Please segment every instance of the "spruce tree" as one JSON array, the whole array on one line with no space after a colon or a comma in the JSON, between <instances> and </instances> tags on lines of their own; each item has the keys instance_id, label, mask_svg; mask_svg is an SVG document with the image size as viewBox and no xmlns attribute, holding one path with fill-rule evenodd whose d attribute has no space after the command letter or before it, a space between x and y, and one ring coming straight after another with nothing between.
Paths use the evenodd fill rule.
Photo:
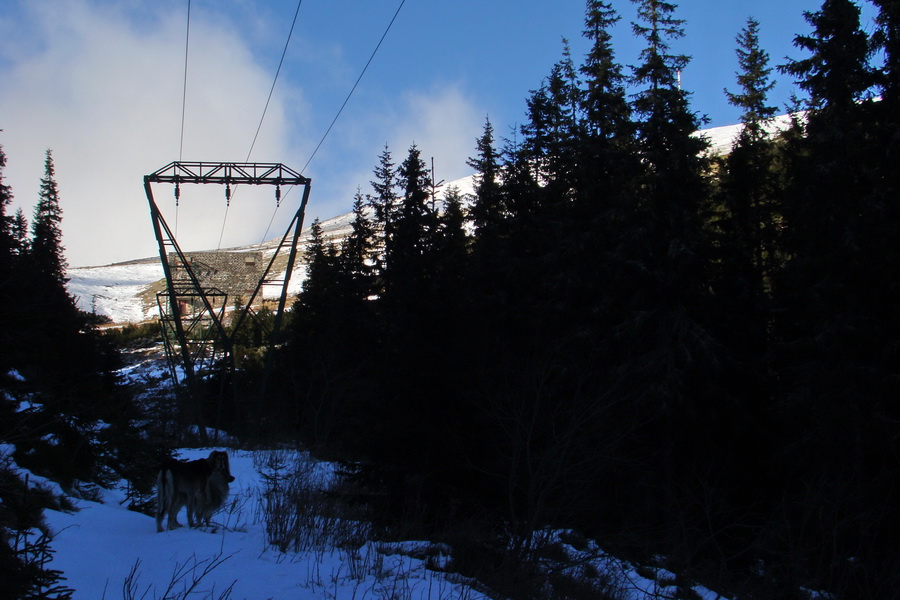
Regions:
<instances>
[{"instance_id":1,"label":"spruce tree","mask_svg":"<svg viewBox=\"0 0 900 600\"><path fill-rule=\"evenodd\" d=\"M609 30L621 19L611 4L601 0L589 0L586 7L584 37L591 42L591 47L580 70L585 82L585 89L581 99L581 106L588 135L606 139L614 139L626 131L630 116L630 110L625 97L625 77L615 57L612 35Z\"/></svg>"},{"instance_id":2,"label":"spruce tree","mask_svg":"<svg viewBox=\"0 0 900 600\"><path fill-rule=\"evenodd\" d=\"M7 160L2 145L0 145L0 313L9 323L13 321L11 312L16 304L16 289L15 264L18 258L16 224L15 219L7 213L13 199L12 189L4 182L4 171ZM15 347L19 340L13 340L13 333L5 326L0 333L0 345L7 350ZM7 363L10 352L4 350L3 357L0 361L0 370L5 374L11 365Z\"/></svg>"},{"instance_id":3,"label":"spruce tree","mask_svg":"<svg viewBox=\"0 0 900 600\"><path fill-rule=\"evenodd\" d=\"M299 301L304 310L314 312L326 310L334 302L337 291L339 276L338 253L334 243L326 240L320 219L316 218L310 226L310 240L306 253L307 271Z\"/></svg>"},{"instance_id":4,"label":"spruce tree","mask_svg":"<svg viewBox=\"0 0 900 600\"><path fill-rule=\"evenodd\" d=\"M0 145L0 267L4 276L2 281L7 282L6 277L12 261L12 257L15 253L16 243L15 222L13 217L7 214L13 199L12 189L4 181L4 171L7 160L2 145Z\"/></svg>"},{"instance_id":5,"label":"spruce tree","mask_svg":"<svg viewBox=\"0 0 900 600\"><path fill-rule=\"evenodd\" d=\"M873 484L890 471L881 467L883 454L893 445L886 422L898 416L893 399L900 393L896 339L898 334L897 233L896 189L885 185L896 173L896 165L885 163L885 148L891 148L880 102L869 99L878 78L870 63L871 45L860 23L860 8L848 0L824 0L819 11L804 14L813 31L795 38L795 46L809 54L805 59L791 60L783 67L807 93L805 123L799 123L787 146L788 183L784 196L784 243L789 259L777 282L779 353L788 435L800 441L787 454L787 464L795 467L811 484L793 496L798 506L827 510L819 528L806 532L805 544L823 545L815 566L835 565L831 575L837 595L854 593L856 572L846 564L849 556L876 564L897 563L893 545L885 531L890 528L882 519L884 503L863 501L863 497L894 503L897 495L886 493L898 480L887 486ZM806 524L797 516L785 525L799 532ZM839 541L825 549L824 539Z\"/></svg>"},{"instance_id":6,"label":"spruce tree","mask_svg":"<svg viewBox=\"0 0 900 600\"><path fill-rule=\"evenodd\" d=\"M742 110L741 121L743 125L740 135L740 140L756 141L766 136L764 128L768 121L775 116L777 108L768 104L768 94L776 84L770 77L772 69L769 65L769 54L759 45L759 22L750 16L736 39L738 46L736 50L740 70L736 75L741 91L737 93L725 91L728 102Z\"/></svg>"},{"instance_id":7,"label":"spruce tree","mask_svg":"<svg viewBox=\"0 0 900 600\"><path fill-rule=\"evenodd\" d=\"M570 311L576 327L599 339L605 336L611 291L616 285L611 275L618 271L616 249L620 242L619 236L627 231L621 225L623 210L628 204L628 191L638 167L634 137L635 129L625 91L626 79L616 58L610 30L620 19L610 3L599 0L589 0L586 6L584 35L591 45L580 71L584 86L580 99L581 133L578 167L581 172L570 225L569 266L567 277L560 285L570 299Z\"/></svg>"},{"instance_id":8,"label":"spruce tree","mask_svg":"<svg viewBox=\"0 0 900 600\"><path fill-rule=\"evenodd\" d=\"M885 305L900 306L900 247L890 241L900 239L900 204L896 200L900 195L900 169L895 168L900 162L900 105L900 0L872 0L879 10L876 20L878 27L873 40L884 55L883 64L879 72L879 84L882 100L873 106L878 116L875 123L877 140L872 146L872 155L869 163L881 176L874 182L875 190L872 197L873 207L870 213L874 218L867 225L871 239L880 240L878 248L873 248L871 254L879 255L882 266L880 277L881 296ZM883 329L886 337L900 338L900 315L895 315ZM900 359L885 358L887 364L900 364Z\"/></svg>"},{"instance_id":9,"label":"spruce tree","mask_svg":"<svg viewBox=\"0 0 900 600\"><path fill-rule=\"evenodd\" d=\"M13 218L13 225L12 230L14 246L12 251L19 257L24 257L29 252L28 227L28 223L22 208L20 207Z\"/></svg>"},{"instance_id":10,"label":"spruce tree","mask_svg":"<svg viewBox=\"0 0 900 600\"><path fill-rule=\"evenodd\" d=\"M561 253L561 242L571 233L566 231L576 193L581 135L578 129L578 106L580 91L567 43L564 39L563 58L555 64L538 89L532 91L527 101L527 120L519 129L522 141L514 147L508 144L505 153L503 190L510 217L505 224L507 239L493 266L504 277L505 289L497 290L517 316L507 324L528 339L530 344L542 344L534 327L552 329L551 319L537 317L545 307L546 296L554 293L553 286L537 284L568 270L567 258ZM524 320L516 325L511 322L516 318Z\"/></svg>"},{"instance_id":11,"label":"spruce tree","mask_svg":"<svg viewBox=\"0 0 900 600\"><path fill-rule=\"evenodd\" d=\"M584 173L582 177L584 201L593 205L601 204L608 208L612 206L622 190L622 186L632 172L628 164L633 151L631 146L634 128L631 118L631 110L625 95L625 77L615 55L610 30L620 19L611 5L603 0L589 0L586 8L584 36L591 42L591 47L580 70L585 83L580 106L585 134L583 154Z\"/></svg>"},{"instance_id":12,"label":"spruce tree","mask_svg":"<svg viewBox=\"0 0 900 600\"><path fill-rule=\"evenodd\" d=\"M642 63L633 68L631 84L639 89L632 104L638 119L638 149L642 162L642 174L638 177L637 208L648 227L648 258L655 263L649 267L668 285L684 290L686 281L676 281L683 278L693 279L691 289L700 284L697 272L687 273L699 265L701 208L707 192L703 176L705 164L701 154L707 143L693 135L701 123L688 105L688 93L679 87L677 73L688 64L689 56L671 53L670 43L684 36L683 21L673 18L675 4L658 0L631 0L638 4L638 17L642 21L632 24L635 35L645 40L646 46L641 53Z\"/></svg>"},{"instance_id":13,"label":"spruce tree","mask_svg":"<svg viewBox=\"0 0 900 600\"><path fill-rule=\"evenodd\" d=\"M900 2L896 0L871 0L878 9L878 15L876 19L877 29L872 42L884 52L884 64L879 74L881 92L883 100L891 106L896 106L900 100Z\"/></svg>"},{"instance_id":14,"label":"spruce tree","mask_svg":"<svg viewBox=\"0 0 900 600\"><path fill-rule=\"evenodd\" d=\"M692 520L693 494L698 493L687 481L697 481L699 472L723 475L736 468L734 455L724 451L732 429L731 399L721 395L725 376L718 363L719 343L714 334L720 321L711 295L709 275L710 245L705 225L710 191L707 176L706 141L694 135L701 122L690 109L688 93L679 87L678 72L688 64L688 56L672 52L670 44L684 36L683 22L674 17L675 4L657 0L634 0L638 7L638 21L633 24L634 34L645 42L640 63L633 68L631 83L637 90L631 105L636 118L639 172L629 183L628 202L620 211L610 313L611 331L609 345L615 361L609 374L619 397L629 398L629 421L644 423L632 432L628 444L636 448L652 443L656 451L632 456L642 464L632 479L623 475L622 488L636 494L632 503L649 493L658 499L632 518L658 526L675 548L677 539L699 545L710 541L684 525ZM710 508L724 511L722 497L709 495ZM631 510L626 499L624 510Z\"/></svg>"},{"instance_id":15,"label":"spruce tree","mask_svg":"<svg viewBox=\"0 0 900 600\"><path fill-rule=\"evenodd\" d=\"M704 177L705 161L701 154L707 143L693 134L699 127L699 120L689 107L688 94L678 86L677 72L688 64L688 56L671 53L669 43L683 36L682 21L673 17L674 4L657 0L632 0L637 3L640 22L633 24L634 33L648 44L641 53L642 63L633 69L632 85L639 88L632 105L638 118L638 150L642 163L642 172L636 181L631 211L636 219L634 225L645 229L646 236L641 243L646 267L661 288L654 290L648 300L656 302L657 294L673 299L694 295L704 288L702 217L708 190Z\"/></svg>"},{"instance_id":16,"label":"spruce tree","mask_svg":"<svg viewBox=\"0 0 900 600\"><path fill-rule=\"evenodd\" d=\"M369 204L373 209L376 222L382 224L386 230L390 230L390 226L397 208L396 179L396 166L393 161L389 148L386 144L378 158L379 162L374 171L375 179L370 182L374 194L369 197Z\"/></svg>"},{"instance_id":17,"label":"spruce tree","mask_svg":"<svg viewBox=\"0 0 900 600\"><path fill-rule=\"evenodd\" d=\"M493 125L486 117L482 135L476 141L476 156L467 159L467 165L475 170L475 197L471 210L471 216L476 233L479 237L495 235L504 217L499 177L500 168L499 156L495 148Z\"/></svg>"},{"instance_id":18,"label":"spruce tree","mask_svg":"<svg viewBox=\"0 0 900 600\"><path fill-rule=\"evenodd\" d=\"M722 160L720 186L724 214L719 220L720 238L719 246L723 254L721 263L729 306L741 306L743 314L761 317L765 298L771 291L771 279L780 254L776 246L778 217L775 206L779 183L775 167L775 144L766 128L777 109L767 103L768 92L775 86L770 77L769 56L759 45L759 22L750 17L736 39L738 46L736 52L740 69L736 77L742 91L734 93L725 90L729 102L742 110L742 128L730 153Z\"/></svg>"},{"instance_id":19,"label":"spruce tree","mask_svg":"<svg viewBox=\"0 0 900 600\"><path fill-rule=\"evenodd\" d=\"M875 85L875 75L867 62L871 51L867 34L860 27L860 8L850 0L825 0L820 10L815 12L807 11L803 14L814 30L812 34L795 36L794 46L811 53L807 58L798 60L790 59L781 67L782 71L795 77L800 88L807 92L809 109L833 107L839 110L847 110Z\"/></svg>"},{"instance_id":20,"label":"spruce tree","mask_svg":"<svg viewBox=\"0 0 900 600\"><path fill-rule=\"evenodd\" d=\"M772 88L768 54L759 46L759 23L750 17L736 39L739 70L736 74L739 92L726 92L727 100L742 111L742 128L729 154L717 158L718 186L714 195L715 207L712 223L715 241L711 265L711 286L715 293L715 318L708 323L719 343L716 353L717 370L723 374L718 394L732 404L727 411L729 427L717 425L731 445L721 455L731 461L729 472L741 471L745 476L727 479L726 497L721 506L727 512L739 496L741 502L756 507L744 516L743 536L736 534L720 542L724 546L750 544L767 522L766 510L784 490L779 487L780 478L770 468L779 449L770 431L778 381L774 376L774 344L771 338L773 308L772 283L780 268L781 251L778 243L779 203L783 185L776 142L766 129L776 109L768 104L768 93ZM759 480L767 480L771 485L760 485ZM738 569L737 563L725 568Z\"/></svg>"},{"instance_id":21,"label":"spruce tree","mask_svg":"<svg viewBox=\"0 0 900 600\"><path fill-rule=\"evenodd\" d=\"M468 263L470 242L469 236L465 229L466 217L462 202L462 197L459 190L456 186L451 186L446 190L443 200L443 209L439 216L439 226L436 238L434 251L436 266L439 271L440 287L452 293L459 294Z\"/></svg>"},{"instance_id":22,"label":"spruce tree","mask_svg":"<svg viewBox=\"0 0 900 600\"><path fill-rule=\"evenodd\" d=\"M43 276L62 287L67 281L65 272L67 265L63 252L61 224L62 220L62 211L59 201L59 192L56 180L52 153L48 148L46 152L44 176L41 180L39 200L35 208L32 223L32 238L30 246L30 255L32 267Z\"/></svg>"},{"instance_id":23,"label":"spruce tree","mask_svg":"<svg viewBox=\"0 0 900 600\"><path fill-rule=\"evenodd\" d=\"M518 150L522 163L528 166L532 178L536 181L543 181L545 176L553 133L553 116L550 112L554 109L552 102L546 78L537 89L532 91L526 100L528 121L521 126L522 142ZM527 205L520 202L519 205L531 212L537 209L538 205L536 201ZM528 213L524 210L519 210L520 216Z\"/></svg>"},{"instance_id":24,"label":"spruce tree","mask_svg":"<svg viewBox=\"0 0 900 600\"><path fill-rule=\"evenodd\" d=\"M373 224L367 215L365 201L360 190L357 190L352 208L353 218L350 233L341 244L341 259L342 267L351 286L351 296L363 300L374 292L373 247L375 233Z\"/></svg>"},{"instance_id":25,"label":"spruce tree","mask_svg":"<svg viewBox=\"0 0 900 600\"><path fill-rule=\"evenodd\" d=\"M502 204L507 216L505 227L510 228L515 226L523 220L534 215L538 202L538 196L539 186L535 174L534 166L529 157L529 152L519 138L521 127L510 127L511 137L503 138L500 152L501 190Z\"/></svg>"},{"instance_id":26,"label":"spruce tree","mask_svg":"<svg viewBox=\"0 0 900 600\"><path fill-rule=\"evenodd\" d=\"M825 0L820 11L804 14L813 29L812 33L795 37L795 45L812 54L803 60L791 60L781 69L798 77L798 85L808 92L806 122L798 124L801 135L792 136L788 151L790 178L784 204L786 224L785 243L791 258L780 284L780 297L791 309L782 312L782 334L788 338L818 339L817 347L824 348L822 336L827 332L836 345L842 329L858 329L856 319L865 315L858 297L848 304L849 299L869 288L869 279L864 276L871 259L866 250L872 239L865 224L877 220L866 201L872 189L870 152L875 141L873 129L868 125L875 103L864 99L875 79L868 61L869 45L859 23L859 10L850 0ZM819 365L831 374L839 373L838 364L846 364L837 345L831 348L834 366ZM825 380L810 373L817 388ZM827 395L835 394L841 386L831 385Z\"/></svg>"},{"instance_id":27,"label":"spruce tree","mask_svg":"<svg viewBox=\"0 0 900 600\"><path fill-rule=\"evenodd\" d=\"M65 263L62 245L62 216L52 154L48 149L45 159L45 171L31 227L31 239L27 240L25 218L20 212L13 221L15 301L6 316L15 324L12 331L16 341L5 348L5 354L24 378L19 390L41 406L41 410L30 418L43 420L44 439L27 439L18 448L27 461L48 461L41 468L53 473L64 486L71 486L75 480L99 482L110 474L99 467L102 463L108 469L119 449L102 448L110 438L120 434L131 435L129 419L134 416L126 394L118 387L115 371L120 365L119 358L109 343L98 334L87 314L79 310L66 288ZM107 423L100 435L96 426L98 420Z\"/></svg>"},{"instance_id":28,"label":"spruce tree","mask_svg":"<svg viewBox=\"0 0 900 600\"><path fill-rule=\"evenodd\" d=\"M433 232L432 212L429 206L430 179L426 165L417 146L413 144L410 148L407 157L396 171L399 187L402 191L397 210L391 225L391 231L385 242L386 267L385 272L386 293L391 295L394 300L404 304L412 300L416 290L416 285L426 277L424 258L429 249L429 239Z\"/></svg>"},{"instance_id":29,"label":"spruce tree","mask_svg":"<svg viewBox=\"0 0 900 600\"><path fill-rule=\"evenodd\" d=\"M441 358L434 367L437 378L448 369L461 373L462 369L454 369L455 364L466 364L471 357L472 321L469 308L476 300L473 294L471 275L471 250L472 242L466 228L466 218L462 197L458 188L451 185L444 193L441 212L438 216L438 228L434 234L428 262L424 267L430 272L427 289L421 290L421 299L429 305L424 311L428 313L427 334L424 346L431 345L436 356ZM461 377L457 382L461 391L465 387Z\"/></svg>"},{"instance_id":30,"label":"spruce tree","mask_svg":"<svg viewBox=\"0 0 900 600\"><path fill-rule=\"evenodd\" d=\"M373 220L375 228L375 244L377 260L377 271L382 280L386 266L385 262L387 241L393 234L394 220L398 202L397 192L396 167L389 149L386 144L378 159L378 163L373 172L375 179L370 182L373 193L367 196L367 202L373 211Z\"/></svg>"},{"instance_id":31,"label":"spruce tree","mask_svg":"<svg viewBox=\"0 0 900 600\"><path fill-rule=\"evenodd\" d=\"M562 203L563 207L573 201L580 182L577 178L580 174L582 133L579 109L582 95L578 74L573 62L568 40L563 39L563 58L554 65L547 80L547 88L550 104L547 117L550 125L550 136L548 140L546 172L544 176L550 203Z\"/></svg>"},{"instance_id":32,"label":"spruce tree","mask_svg":"<svg viewBox=\"0 0 900 600\"><path fill-rule=\"evenodd\" d=\"M571 58L568 41L564 39L563 58L553 65L550 73L538 89L532 91L527 101L528 121L521 126L522 143L519 149L520 159L530 167L534 180L540 183L533 203L528 205L528 211L555 210L573 199L577 174L579 141L580 137L578 111L581 93L576 71Z\"/></svg>"}]
</instances>

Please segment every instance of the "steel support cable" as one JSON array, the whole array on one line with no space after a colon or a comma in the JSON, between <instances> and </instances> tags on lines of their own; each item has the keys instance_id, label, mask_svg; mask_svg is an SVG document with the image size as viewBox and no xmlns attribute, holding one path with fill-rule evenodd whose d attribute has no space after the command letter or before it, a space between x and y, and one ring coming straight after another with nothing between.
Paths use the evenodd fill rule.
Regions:
<instances>
[{"instance_id":1,"label":"steel support cable","mask_svg":"<svg viewBox=\"0 0 900 600\"><path fill-rule=\"evenodd\" d=\"M216 250L217 252L221 250L222 242L227 221L228 214L230 206L230 200L226 204L226 209L223 218L223 222Z\"/></svg>"},{"instance_id":2,"label":"steel support cable","mask_svg":"<svg viewBox=\"0 0 900 600\"><path fill-rule=\"evenodd\" d=\"M289 31L279 63L268 96L264 109L245 162L249 162L250 157L258 137L280 73L296 23L302 2L302 0L299 0L296 8L291 27Z\"/></svg>"},{"instance_id":3,"label":"steel support cable","mask_svg":"<svg viewBox=\"0 0 900 600\"><path fill-rule=\"evenodd\" d=\"M191 2L188 0L187 9L187 18L184 63L183 86L181 125L179 153L179 162L183 157L183 147L185 123L186 105L186 93L188 69L189 48L190 24Z\"/></svg>"},{"instance_id":4,"label":"steel support cable","mask_svg":"<svg viewBox=\"0 0 900 600\"><path fill-rule=\"evenodd\" d=\"M257 141L262 126L281 71L298 17L300 8L302 4L302 0L298 0L298 2L292 22L274 78L256 131L244 162L249 162L253 150ZM222 240L224 235L230 201L226 209L217 249L221 249ZM232 198L236 195L237 185L234 191ZM273 214L270 224L274 221L275 215Z\"/></svg>"},{"instance_id":5,"label":"steel support cable","mask_svg":"<svg viewBox=\"0 0 900 600\"><path fill-rule=\"evenodd\" d=\"M183 147L185 123L186 105L186 92L188 68L189 48L190 24L191 2L192 1L188 0L187 7L186 30L185 53L183 75L183 84L182 107L180 136L179 151L179 162L183 157ZM177 237L178 224L179 200L176 193L175 228L175 233Z\"/></svg>"},{"instance_id":6,"label":"steel support cable","mask_svg":"<svg viewBox=\"0 0 900 600\"><path fill-rule=\"evenodd\" d=\"M395 21L406 0L401 0L399 5L392 18L372 53L363 69L337 113L310 157L299 173L303 174L308 166L315 156L343 111L361 80L372 62L375 56Z\"/></svg>"},{"instance_id":7,"label":"steel support cable","mask_svg":"<svg viewBox=\"0 0 900 600\"><path fill-rule=\"evenodd\" d=\"M394 23L404 5L406 0L401 0L399 5L357 79L325 132L311 155L304 166L299 172L303 174L321 147L327 137L330 133L368 69ZM260 244L262 244L267 236L272 223L276 215L274 213L272 218ZM284 199L292 191L293 185L285 192Z\"/></svg>"},{"instance_id":8,"label":"steel support cable","mask_svg":"<svg viewBox=\"0 0 900 600\"><path fill-rule=\"evenodd\" d=\"M260 242L259 244L261 247L264 242L265 244L266 239L274 221L278 211L280 207L280 203L278 203L274 211ZM291 187L289 190L293 188Z\"/></svg>"}]
</instances>

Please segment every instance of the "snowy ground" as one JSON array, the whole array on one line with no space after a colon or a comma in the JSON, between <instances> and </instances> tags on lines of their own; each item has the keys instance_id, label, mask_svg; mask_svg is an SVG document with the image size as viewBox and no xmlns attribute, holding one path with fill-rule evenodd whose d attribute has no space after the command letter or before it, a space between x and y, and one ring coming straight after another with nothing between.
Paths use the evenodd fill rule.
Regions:
<instances>
[{"instance_id":1,"label":"snowy ground","mask_svg":"<svg viewBox=\"0 0 900 600\"><path fill-rule=\"evenodd\" d=\"M65 585L75 590L73 600L137 599L156 600L192 599L275 600L328 598L335 600L482 600L488 598L463 577L427 568L445 565L448 560L440 546L426 542L380 543L370 541L337 547L312 544L307 550L281 552L267 542L260 477L252 452L229 450L234 478L228 507L217 514L214 529L179 529L157 534L154 518L125 509L122 493L106 491L102 502L77 500L78 512L45 511L46 520L54 534L52 545L56 555L49 567L64 572ZM562 543L574 571L604 573L624 600L672 597L671 574L660 568L636 567L601 552L592 541L575 547ZM697 585L694 590L702 600L719 599L723 597ZM184 450L180 457L192 459L208 456L209 450ZM331 469L326 463L315 463L315 469ZM550 539L564 539L563 533L550 533ZM185 523L184 511L179 520Z\"/></svg>"},{"instance_id":2,"label":"snowy ground","mask_svg":"<svg viewBox=\"0 0 900 600\"><path fill-rule=\"evenodd\" d=\"M220 512L214 520L219 524L215 531L184 528L158 534L153 518L123 508L121 493L107 492L103 503L77 501L78 513L46 512L46 520L55 534L51 545L56 552L51 568L61 570L67 579L65 584L75 589L74 600L93 600L123 598L168 598L297 599L330 598L336 599L391 598L442 600L484 598L463 583L452 582L447 575L426 569L426 562L397 552L397 547L367 543L357 549L318 549L300 553L281 553L267 544L265 527L260 508L259 479L250 452L230 451L232 472L236 479L231 487L232 499L229 509ZM182 458L207 457L209 450L183 451ZM184 595L199 580L191 593ZM183 511L179 521L186 521Z\"/></svg>"}]
</instances>

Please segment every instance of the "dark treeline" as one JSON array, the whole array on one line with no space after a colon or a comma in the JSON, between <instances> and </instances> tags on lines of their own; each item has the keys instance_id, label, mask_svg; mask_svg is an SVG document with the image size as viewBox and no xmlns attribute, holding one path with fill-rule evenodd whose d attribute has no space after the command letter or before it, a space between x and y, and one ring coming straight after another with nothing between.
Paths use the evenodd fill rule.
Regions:
<instances>
[{"instance_id":1,"label":"dark treeline","mask_svg":"<svg viewBox=\"0 0 900 600\"><path fill-rule=\"evenodd\" d=\"M6 213L13 197L11 188L2 183L2 171L7 159L0 148L0 271L0 312L3 322L0 332L0 385L5 401L0 406L4 412L0 428L0 439L16 446L15 459L23 466L36 466L37 473L50 468L53 478L69 489L77 482L102 482L107 479L98 470L98 457L111 451L100 446L92 424L101 421L108 425L127 424L131 397L118 386L115 370L122 365L116 350L99 335L96 329L98 317L79 310L66 288L66 263L62 241L62 213L52 154L47 150L44 175L30 225L20 208L13 216Z\"/></svg>"},{"instance_id":2,"label":"dark treeline","mask_svg":"<svg viewBox=\"0 0 900 600\"><path fill-rule=\"evenodd\" d=\"M900 172L897 168L900 136L900 2L878 0L878 30L870 37L860 27L858 6L848 0L829 0L806 17L813 31L794 40L805 58L774 67L758 40L759 24L751 18L737 37L737 86L727 98L743 112L744 128L727 157L710 157L677 74L689 60L671 49L684 30L670 2L638 0L633 34L646 42L638 65L625 69L616 61L609 29L620 18L606 1L589 0L583 34L592 44L581 65L567 51L527 101L527 120L503 141L487 121L469 164L478 172L475 198L466 203L454 189L436 203L428 170L416 145L398 165L388 148L379 156L370 192L355 197L353 231L346 240L328 240L314 223L308 279L294 309L292 337L280 356L280 400L266 415L298 432L310 444L342 453L383 496L385 510L438 526L466 520L525 544L527 533L546 525L578 528L625 552L666 556L674 570L753 597L788 597L798 586L828 590L842 597L892 597L900 587L896 538L900 532L900 328ZM777 110L766 102L773 67L792 75L803 92L792 128L776 135L768 125Z\"/></svg>"},{"instance_id":3,"label":"dark treeline","mask_svg":"<svg viewBox=\"0 0 900 600\"><path fill-rule=\"evenodd\" d=\"M98 485L110 487L125 478L139 485L130 490L133 505L151 494L151 465L158 459L152 443L139 433L138 413L129 392L117 379L115 371L122 365L114 348L96 331L97 317L80 311L66 289L66 268L61 229L62 215L52 153L47 150L44 175L30 225L20 208L14 215L8 212L13 199L12 189L2 181L7 158L0 146L0 445L0 599L69 598L72 591L64 584L64 576L51 568L50 534L43 523L42 508L66 509L72 506L38 484L27 482L13 464L59 483L71 496L94 498Z\"/></svg>"}]
</instances>

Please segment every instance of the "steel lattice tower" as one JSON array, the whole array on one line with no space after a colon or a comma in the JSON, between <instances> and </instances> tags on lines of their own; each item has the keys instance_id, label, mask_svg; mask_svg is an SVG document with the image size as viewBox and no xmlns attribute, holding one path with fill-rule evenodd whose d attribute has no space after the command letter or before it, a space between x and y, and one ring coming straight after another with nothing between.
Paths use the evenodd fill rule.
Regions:
<instances>
[{"instance_id":1,"label":"steel lattice tower","mask_svg":"<svg viewBox=\"0 0 900 600\"><path fill-rule=\"evenodd\" d=\"M268 341L270 351L279 339L290 279L297 255L297 250L310 191L310 179L279 163L182 162L177 160L144 177L144 184L166 283L166 291L157 295L161 325L169 367L176 385L187 388L191 403L192 417L204 436L199 381L212 375L223 375L223 381L232 376L235 367L233 353L234 337L251 311L251 307L265 285L281 285L272 333ZM180 185L185 184L205 184L224 185L226 198L230 198L232 185L275 185L276 201L281 202L281 186L298 186L302 188L301 200L292 219L245 305L236 313L230 334L223 325L229 295L216 287L204 284L199 265L192 263L181 248L155 201L151 184L173 184L176 199L180 198ZM288 253L287 266L282 279L272 279L274 262L286 248ZM263 395L271 366L271 360L267 360L263 380Z\"/></svg>"}]
</instances>

